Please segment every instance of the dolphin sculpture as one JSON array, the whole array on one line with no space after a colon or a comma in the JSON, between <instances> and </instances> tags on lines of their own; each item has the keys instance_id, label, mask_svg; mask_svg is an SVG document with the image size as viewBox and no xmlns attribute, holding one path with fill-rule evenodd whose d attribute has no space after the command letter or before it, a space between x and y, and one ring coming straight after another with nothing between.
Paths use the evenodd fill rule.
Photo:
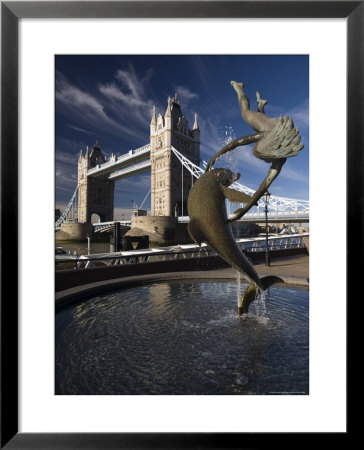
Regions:
<instances>
[{"instance_id":1,"label":"dolphin sculpture","mask_svg":"<svg viewBox=\"0 0 364 450\"><path fill-rule=\"evenodd\" d=\"M264 287L259 278L257 273L238 246L233 235L228 219L225 203L226 198L233 202L246 203L250 201L251 197L246 194L234 190L228 187L240 178L240 173L234 173L228 169L213 169L206 172L195 182L190 191L188 199L188 212L190 217L190 221L188 225L188 231L192 239L199 245L203 242L207 242L222 258L238 271L242 273L260 292L264 291Z\"/></svg>"},{"instance_id":2,"label":"dolphin sculpture","mask_svg":"<svg viewBox=\"0 0 364 450\"><path fill-rule=\"evenodd\" d=\"M228 187L240 178L240 173L234 173L228 169L213 169L206 172L196 181L191 189L188 199L188 209L190 220L188 227L188 231L192 239L199 245L203 242L207 242L221 257L244 276L251 283L244 293L238 307L238 315L246 314L250 305L255 298L273 284L283 282L281 278L274 276L268 276L260 279L258 274L238 246L232 232L225 205L225 199L235 202L247 203L251 200L250 196Z\"/></svg>"},{"instance_id":3,"label":"dolphin sculpture","mask_svg":"<svg viewBox=\"0 0 364 450\"><path fill-rule=\"evenodd\" d=\"M229 143L210 159L206 167L205 173L195 182L190 191L188 199L188 209L190 220L188 231L192 239L199 245L203 242L207 242L222 258L238 271L242 273L251 283L245 291L239 303L238 314L247 313L250 304L259 294L273 284L283 282L281 278L274 276L259 278L258 274L237 245L231 229L230 223L242 217L252 206L256 204L280 172L288 157L297 155L304 145L299 142L301 138L291 119L281 116L275 119L264 114L264 107L267 101L261 98L260 92L256 92L258 111L251 111L249 101L243 90L244 83L230 82L237 94L242 117L257 133L243 137ZM228 169L211 169L217 158L238 146L256 143L253 149L253 154L258 158L271 163L271 167L258 189L252 197L228 187L240 178L240 173L234 173ZM246 204L243 208L236 209L234 217L228 219L225 203L225 199L235 202Z\"/></svg>"},{"instance_id":4,"label":"dolphin sculpture","mask_svg":"<svg viewBox=\"0 0 364 450\"><path fill-rule=\"evenodd\" d=\"M243 294L239 303L238 310L239 315L248 313L249 306L257 297L257 291L255 286L252 282L246 289ZM264 290L268 289L271 285L279 283L284 283L284 280L279 277L275 276L265 276L260 279L263 286Z\"/></svg>"}]
</instances>

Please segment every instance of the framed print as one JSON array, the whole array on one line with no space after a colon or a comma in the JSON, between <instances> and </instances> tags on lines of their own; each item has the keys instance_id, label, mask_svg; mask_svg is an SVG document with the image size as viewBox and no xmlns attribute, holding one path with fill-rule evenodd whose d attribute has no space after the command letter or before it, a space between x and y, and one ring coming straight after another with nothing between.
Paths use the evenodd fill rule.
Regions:
<instances>
[{"instance_id":1,"label":"framed print","mask_svg":"<svg viewBox=\"0 0 364 450\"><path fill-rule=\"evenodd\" d=\"M316 439L334 432L339 440L347 438L346 302L351 296L350 286L357 286L358 266L354 264L354 256L362 247L361 235L354 232L354 225L361 230L363 193L362 173L363 117L361 98L363 94L363 3L343 1L290 1L286 2L204 1L19 2L1 1L1 277L1 448L231 448L254 447L279 438L309 440L313 432ZM122 126L108 112L117 111L115 86L128 75L119 71L118 79L103 79L102 71L115 55L127 55L133 65L143 67L145 80L152 75L143 66L150 56L164 72L187 70L194 58L182 60L182 55L211 55L212 66L217 65L215 55L222 55L220 66L230 64L235 55L246 55L246 68L255 60L262 73L266 55L282 55L273 61L290 71L289 61L295 56L306 72L306 87L310 81L310 225L312 229L311 247L314 264L310 268L310 287L317 293L310 305L310 389L303 396L268 394L264 400L254 395L196 395L196 391L166 392L145 391L146 395L136 395L132 388L124 392L106 391L64 391L61 382L54 389L54 364L50 361L55 353L53 303L48 293L54 292L54 277L49 259L54 257L50 229L55 227L49 209L54 199L54 151L58 108L66 110L73 101L83 122L61 125L73 132L84 134L92 107L98 120L110 128ZM102 105L82 90L91 78L110 103ZM127 86L130 92L138 92L138 102L132 106L142 116L141 104L153 107L149 100L141 102L143 92L137 90L139 77L129 78ZM200 66L201 80L209 79L216 99L221 95L213 78ZM80 66L86 75L77 86L69 81ZM188 99L198 99L197 92L176 85ZM93 128L90 134L95 136L94 157L100 156L97 133ZM331 368L336 367L334 379L329 379L322 360ZM182 200L170 206L175 211L186 208ZM94 346L100 336L99 331L88 337ZM99 208L100 222L107 222L107 214ZM129 116L129 134L136 125ZM239 41L239 27L244 27L243 39ZM161 194L157 208L165 208ZM198 118L195 114L193 129L196 134ZM167 103L180 105L176 96ZM293 91L299 85L294 73ZM95 170L105 161L95 160ZM179 123L182 128L185 119L181 115ZM87 311L75 312L81 318ZM129 200L140 205L142 199ZM330 411L332 416L325 417L324 411ZM187 184L182 177L181 190ZM207 376L213 372L204 366Z\"/></svg>"}]
</instances>

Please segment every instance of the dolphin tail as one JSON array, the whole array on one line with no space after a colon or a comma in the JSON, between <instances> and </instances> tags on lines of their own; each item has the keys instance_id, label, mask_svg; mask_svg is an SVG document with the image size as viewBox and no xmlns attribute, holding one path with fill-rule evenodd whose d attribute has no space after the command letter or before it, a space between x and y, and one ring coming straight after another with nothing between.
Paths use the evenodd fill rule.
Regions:
<instances>
[{"instance_id":1,"label":"dolphin tail","mask_svg":"<svg viewBox=\"0 0 364 450\"><path fill-rule=\"evenodd\" d=\"M252 282L244 292L238 309L238 313L239 315L248 313L249 306L257 297L257 291L256 287ZM274 284L281 283L285 283L280 277L274 276L265 276L260 279L265 291L269 287Z\"/></svg>"}]
</instances>

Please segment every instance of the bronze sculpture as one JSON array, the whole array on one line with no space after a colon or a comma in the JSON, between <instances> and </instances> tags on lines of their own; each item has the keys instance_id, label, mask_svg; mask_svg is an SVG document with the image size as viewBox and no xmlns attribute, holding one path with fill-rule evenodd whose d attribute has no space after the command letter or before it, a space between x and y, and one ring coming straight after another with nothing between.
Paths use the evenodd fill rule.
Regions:
<instances>
[{"instance_id":1,"label":"bronze sculpture","mask_svg":"<svg viewBox=\"0 0 364 450\"><path fill-rule=\"evenodd\" d=\"M235 201L246 203L251 197L228 187L241 176L232 172L228 169L214 169L205 172L194 184L190 192L188 200L188 209L190 220L188 227L188 231L193 240L199 245L203 242L208 242L211 247L226 261L233 267L245 275L249 281L263 291L264 288L255 270L241 251L238 246L232 233L228 219L225 204L225 198Z\"/></svg>"},{"instance_id":2,"label":"bronze sculpture","mask_svg":"<svg viewBox=\"0 0 364 450\"><path fill-rule=\"evenodd\" d=\"M231 230L230 223L239 219L251 209L265 193L274 180L279 174L288 157L296 156L303 147L298 129L294 127L293 122L290 118L282 116L275 118L270 117L264 113L264 107L267 102L257 93L258 112L251 110L249 100L243 91L244 83L230 82L237 94L242 117L257 133L233 140L213 156L207 164L205 172L195 183L190 192L188 200L188 210L190 218L188 229L191 238L199 245L205 240L219 255L233 267L244 275L251 283L244 293L238 307L238 314L247 313L250 304L257 296L272 284L282 282L280 278L272 276L260 278L257 273L237 245ZM240 146L255 143L253 153L256 157L272 164L266 176L252 197L228 187L239 178L240 174L232 172L228 169L212 169L213 165L218 157ZM228 218L224 199L245 204L243 208L236 210L232 218Z\"/></svg>"}]
</instances>

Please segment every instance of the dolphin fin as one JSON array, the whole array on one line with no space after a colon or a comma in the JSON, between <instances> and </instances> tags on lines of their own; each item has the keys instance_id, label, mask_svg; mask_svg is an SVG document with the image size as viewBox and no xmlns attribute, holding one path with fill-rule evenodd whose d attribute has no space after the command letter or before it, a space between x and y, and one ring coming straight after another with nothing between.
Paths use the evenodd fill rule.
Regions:
<instances>
[{"instance_id":1,"label":"dolphin fin","mask_svg":"<svg viewBox=\"0 0 364 450\"><path fill-rule=\"evenodd\" d=\"M187 228L190 235L194 242L200 246L201 244L205 239L205 237L203 233L199 228L196 222L192 219L188 224Z\"/></svg>"},{"instance_id":2,"label":"dolphin fin","mask_svg":"<svg viewBox=\"0 0 364 450\"><path fill-rule=\"evenodd\" d=\"M244 292L242 297L241 304L238 311L239 315L248 313L249 306L257 297L257 293L255 285L252 282ZM285 283L280 277L274 276L265 276L260 279L265 291L269 287L274 284L281 283Z\"/></svg>"},{"instance_id":3,"label":"dolphin fin","mask_svg":"<svg viewBox=\"0 0 364 450\"><path fill-rule=\"evenodd\" d=\"M233 189L225 187L222 187L222 188L224 195L229 201L239 203L247 203L251 201L251 196L248 195L239 191L237 191Z\"/></svg>"}]
</instances>

